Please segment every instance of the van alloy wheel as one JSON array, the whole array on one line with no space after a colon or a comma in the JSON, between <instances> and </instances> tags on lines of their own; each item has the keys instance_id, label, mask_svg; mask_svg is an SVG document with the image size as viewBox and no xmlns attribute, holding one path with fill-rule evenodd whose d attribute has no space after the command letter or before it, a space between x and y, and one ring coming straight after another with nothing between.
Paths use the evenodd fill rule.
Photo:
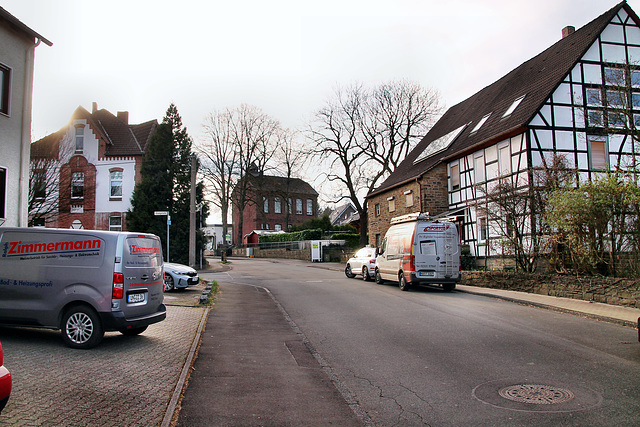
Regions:
<instances>
[{"instance_id":1,"label":"van alloy wheel","mask_svg":"<svg viewBox=\"0 0 640 427\"><path fill-rule=\"evenodd\" d=\"M399 286L400 290L404 291L408 291L410 286L403 274L402 273L399 277Z\"/></svg>"},{"instance_id":2,"label":"van alloy wheel","mask_svg":"<svg viewBox=\"0 0 640 427\"><path fill-rule=\"evenodd\" d=\"M375 282L378 284L383 284L384 281L381 276L379 271L376 268L375 273Z\"/></svg>"},{"instance_id":3,"label":"van alloy wheel","mask_svg":"<svg viewBox=\"0 0 640 427\"><path fill-rule=\"evenodd\" d=\"M64 343L73 348L86 349L96 346L103 339L104 333L98 316L91 308L83 306L75 306L68 310L65 314L62 320L62 336Z\"/></svg>"}]
</instances>

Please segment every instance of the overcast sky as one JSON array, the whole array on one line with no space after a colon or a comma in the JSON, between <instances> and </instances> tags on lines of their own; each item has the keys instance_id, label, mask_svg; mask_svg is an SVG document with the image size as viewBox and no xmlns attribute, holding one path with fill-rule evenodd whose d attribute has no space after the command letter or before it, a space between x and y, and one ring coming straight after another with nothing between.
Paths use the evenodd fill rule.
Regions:
<instances>
[{"instance_id":1,"label":"overcast sky","mask_svg":"<svg viewBox=\"0 0 640 427\"><path fill-rule=\"evenodd\" d=\"M406 78L439 90L447 107L462 101L560 39L563 26L572 25L579 28L617 4L616 0L463 0L453 2L438 0L327 0L322 2L250 0L223 1L163 0L0 0L1 6L54 44L50 47L42 44L36 48L33 107L33 141L62 128L78 105L90 110L93 101L112 112L129 111L131 124L162 118L171 101L176 104L191 137L198 139L204 117L209 112L246 103L257 106L289 128L300 128L332 93L334 87L358 82L373 84ZM640 13L640 0L629 0L629 4Z\"/></svg>"}]
</instances>

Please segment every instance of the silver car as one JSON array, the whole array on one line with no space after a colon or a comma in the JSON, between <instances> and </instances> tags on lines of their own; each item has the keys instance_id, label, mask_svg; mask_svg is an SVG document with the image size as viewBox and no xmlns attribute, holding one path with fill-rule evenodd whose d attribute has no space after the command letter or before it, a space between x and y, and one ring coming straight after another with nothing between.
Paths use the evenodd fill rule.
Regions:
<instances>
[{"instance_id":1,"label":"silver car","mask_svg":"<svg viewBox=\"0 0 640 427\"><path fill-rule=\"evenodd\" d=\"M357 275L362 275L362 278L366 281L372 280L375 276L376 247L371 246L367 246L358 250L353 257L348 260L345 269L345 275L351 279Z\"/></svg>"},{"instance_id":2,"label":"silver car","mask_svg":"<svg viewBox=\"0 0 640 427\"><path fill-rule=\"evenodd\" d=\"M189 286L194 286L199 283L199 279L197 271L189 266L173 263L164 263L164 282L165 292L174 290L175 289L183 289Z\"/></svg>"}]
</instances>

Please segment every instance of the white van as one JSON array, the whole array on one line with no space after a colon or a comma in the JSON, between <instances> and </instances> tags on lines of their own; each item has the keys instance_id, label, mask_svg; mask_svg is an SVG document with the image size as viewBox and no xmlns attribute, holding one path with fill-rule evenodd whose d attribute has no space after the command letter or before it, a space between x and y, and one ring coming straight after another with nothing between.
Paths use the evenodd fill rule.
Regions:
<instances>
[{"instance_id":1,"label":"white van","mask_svg":"<svg viewBox=\"0 0 640 427\"><path fill-rule=\"evenodd\" d=\"M166 308L163 303L163 267L161 243L157 236L150 234L81 230L30 228L0 228L0 324L9 325L61 329L64 343L73 348L92 348L101 341L105 331L119 331L126 335L139 335L151 324L165 320Z\"/></svg>"},{"instance_id":2,"label":"white van","mask_svg":"<svg viewBox=\"0 0 640 427\"><path fill-rule=\"evenodd\" d=\"M406 292L412 285L427 284L440 284L445 291L452 291L461 278L460 247L460 241L456 225L450 222L440 222L436 220L430 220L427 214L410 214L404 216L393 218L379 250L375 265L375 277L377 283L382 283L386 280L398 282L400 289Z\"/></svg>"}]
</instances>

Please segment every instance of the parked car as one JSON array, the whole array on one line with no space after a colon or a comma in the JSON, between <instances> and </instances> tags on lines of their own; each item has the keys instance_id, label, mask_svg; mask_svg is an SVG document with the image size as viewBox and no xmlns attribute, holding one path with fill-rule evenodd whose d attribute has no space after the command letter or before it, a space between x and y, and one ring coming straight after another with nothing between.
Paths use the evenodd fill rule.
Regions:
<instances>
[{"instance_id":1,"label":"parked car","mask_svg":"<svg viewBox=\"0 0 640 427\"><path fill-rule=\"evenodd\" d=\"M345 269L345 275L351 279L357 275L362 275L362 278L366 281L372 280L375 276L376 247L371 246L367 246L360 249L355 253L353 257L348 260Z\"/></svg>"},{"instance_id":2,"label":"parked car","mask_svg":"<svg viewBox=\"0 0 640 427\"><path fill-rule=\"evenodd\" d=\"M175 289L183 289L192 286L199 284L199 279L197 271L189 266L173 263L164 263L164 280L165 292L174 290Z\"/></svg>"},{"instance_id":3,"label":"parked car","mask_svg":"<svg viewBox=\"0 0 640 427\"><path fill-rule=\"evenodd\" d=\"M387 232L379 249L375 265L375 278L377 283L388 281L398 282L400 289L404 291L415 285L441 285L444 290L448 292L452 291L461 279L461 254L459 236L456 225L450 222L442 222L430 219L428 214L410 214L391 219L391 225Z\"/></svg>"},{"instance_id":4,"label":"parked car","mask_svg":"<svg viewBox=\"0 0 640 427\"><path fill-rule=\"evenodd\" d=\"M60 329L63 342L71 348L86 349L99 345L106 331L118 331L126 335L138 335L150 325L166 319L162 275L163 264L161 242L157 236L150 234L88 230L0 227L0 317L0 324Z\"/></svg>"},{"instance_id":5,"label":"parked car","mask_svg":"<svg viewBox=\"0 0 640 427\"><path fill-rule=\"evenodd\" d=\"M1 342L0 345L0 414L7 403L10 396L12 385L12 378L10 373L7 368L3 364L3 352Z\"/></svg>"}]
</instances>

